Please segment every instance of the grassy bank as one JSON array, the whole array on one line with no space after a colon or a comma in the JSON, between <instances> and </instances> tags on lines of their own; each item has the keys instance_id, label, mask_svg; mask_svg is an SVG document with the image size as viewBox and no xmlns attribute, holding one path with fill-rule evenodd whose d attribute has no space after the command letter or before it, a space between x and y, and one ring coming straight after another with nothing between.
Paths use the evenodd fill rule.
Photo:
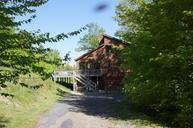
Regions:
<instances>
[{"instance_id":1,"label":"grassy bank","mask_svg":"<svg viewBox=\"0 0 193 128\"><path fill-rule=\"evenodd\" d=\"M0 93L4 96L0 96L0 128L32 128L37 122L37 121L41 114L47 111L50 109L60 96L70 91L68 89L55 83L50 80L48 80L44 81L37 76L32 75L34 76L32 77L22 76L18 82L22 84L5 83L9 86L5 88L1 88Z\"/></svg>"},{"instance_id":2,"label":"grassy bank","mask_svg":"<svg viewBox=\"0 0 193 128\"><path fill-rule=\"evenodd\" d=\"M140 108L131 103L126 100L125 100L121 102L120 103L115 105L115 112L117 117L119 117L112 121L116 124L118 123L121 124L127 124L131 125L131 128L169 128L167 125L162 122L158 120L151 116L147 115L147 114L144 110L143 112L143 108Z\"/></svg>"}]
</instances>

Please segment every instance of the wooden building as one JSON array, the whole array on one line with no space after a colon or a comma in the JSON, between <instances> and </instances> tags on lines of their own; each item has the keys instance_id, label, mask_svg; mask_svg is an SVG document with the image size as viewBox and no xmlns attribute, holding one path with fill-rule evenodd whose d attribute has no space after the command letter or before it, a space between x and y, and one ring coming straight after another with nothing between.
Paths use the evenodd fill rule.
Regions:
<instances>
[{"instance_id":1,"label":"wooden building","mask_svg":"<svg viewBox=\"0 0 193 128\"><path fill-rule=\"evenodd\" d=\"M122 41L116 38L104 34L100 34L102 35L99 35L99 40L100 42L98 47L84 54L76 59L75 60L79 71L96 84L98 90L110 90L121 89L122 81L124 74L120 69L119 67L121 63L116 47L121 47L125 45L126 44ZM82 83L78 83L78 86L82 85L80 84Z\"/></svg>"}]
</instances>

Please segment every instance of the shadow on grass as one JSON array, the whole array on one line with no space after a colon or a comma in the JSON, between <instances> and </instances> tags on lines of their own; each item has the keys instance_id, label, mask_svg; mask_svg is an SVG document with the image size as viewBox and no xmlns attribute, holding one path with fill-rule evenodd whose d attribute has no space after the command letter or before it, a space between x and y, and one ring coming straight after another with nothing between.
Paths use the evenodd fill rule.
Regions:
<instances>
[{"instance_id":1,"label":"shadow on grass","mask_svg":"<svg viewBox=\"0 0 193 128\"><path fill-rule=\"evenodd\" d=\"M123 100L123 101L116 105L115 110L117 114L121 120L134 120L135 123L142 124L148 126L152 125L152 124L156 125L155 124L158 126L161 126L166 128L166 127L168 128L169 127L167 123L163 121L161 121L158 117L157 119L157 115L151 111L146 109L147 108L140 107L125 100ZM154 125L153 127L155 127Z\"/></svg>"},{"instance_id":2,"label":"shadow on grass","mask_svg":"<svg viewBox=\"0 0 193 128\"><path fill-rule=\"evenodd\" d=\"M138 123L146 125L153 123L159 124L161 122L157 122L153 120L144 114L133 109L132 105L130 104L128 104L128 105L123 102L124 98L122 95L118 94L114 95L115 94L109 94L89 93L91 94L81 95L70 95L66 96L59 100L60 103L64 103L69 105L73 107L70 108L70 111L75 112L81 112L91 116L97 116L108 119L112 119L116 120L125 121L132 120L136 122L136 121L140 121L136 123Z\"/></svg>"},{"instance_id":3,"label":"shadow on grass","mask_svg":"<svg viewBox=\"0 0 193 128\"><path fill-rule=\"evenodd\" d=\"M64 82L60 81L62 82L56 82L59 84L71 90L73 90L73 84L72 83L68 83Z\"/></svg>"},{"instance_id":4,"label":"shadow on grass","mask_svg":"<svg viewBox=\"0 0 193 128\"><path fill-rule=\"evenodd\" d=\"M63 98L67 92L59 88L57 88L57 92L56 95L61 96L59 97Z\"/></svg>"},{"instance_id":5,"label":"shadow on grass","mask_svg":"<svg viewBox=\"0 0 193 128\"><path fill-rule=\"evenodd\" d=\"M7 128L7 124L9 123L9 120L2 116L0 116L0 128Z\"/></svg>"},{"instance_id":6,"label":"shadow on grass","mask_svg":"<svg viewBox=\"0 0 193 128\"><path fill-rule=\"evenodd\" d=\"M30 86L30 85L24 83L20 83L21 86L24 87L36 90L38 90L38 89L43 87L44 85L43 84L35 85Z\"/></svg>"},{"instance_id":7,"label":"shadow on grass","mask_svg":"<svg viewBox=\"0 0 193 128\"><path fill-rule=\"evenodd\" d=\"M0 93L0 95L5 97L9 97L13 98L15 95L8 93ZM0 126L0 128L1 128L1 127Z\"/></svg>"}]
</instances>

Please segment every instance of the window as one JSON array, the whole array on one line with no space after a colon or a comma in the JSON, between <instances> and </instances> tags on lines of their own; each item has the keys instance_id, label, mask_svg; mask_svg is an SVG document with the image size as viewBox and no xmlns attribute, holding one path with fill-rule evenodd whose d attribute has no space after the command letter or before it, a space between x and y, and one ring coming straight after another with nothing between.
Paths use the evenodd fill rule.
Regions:
<instances>
[{"instance_id":1,"label":"window","mask_svg":"<svg viewBox=\"0 0 193 128\"><path fill-rule=\"evenodd\" d=\"M80 62L79 67L79 69L84 69L84 62Z\"/></svg>"},{"instance_id":2,"label":"window","mask_svg":"<svg viewBox=\"0 0 193 128\"><path fill-rule=\"evenodd\" d=\"M96 62L95 65L95 69L100 69L100 62Z\"/></svg>"},{"instance_id":3,"label":"window","mask_svg":"<svg viewBox=\"0 0 193 128\"><path fill-rule=\"evenodd\" d=\"M84 69L88 69L88 62L85 62L84 65Z\"/></svg>"},{"instance_id":4,"label":"window","mask_svg":"<svg viewBox=\"0 0 193 128\"><path fill-rule=\"evenodd\" d=\"M87 69L87 63L85 62L80 62L79 66L81 70L82 69Z\"/></svg>"},{"instance_id":5,"label":"window","mask_svg":"<svg viewBox=\"0 0 193 128\"><path fill-rule=\"evenodd\" d=\"M96 63L97 62L93 61L89 64L91 64L91 69L95 69Z\"/></svg>"},{"instance_id":6,"label":"window","mask_svg":"<svg viewBox=\"0 0 193 128\"><path fill-rule=\"evenodd\" d=\"M87 65L87 69L91 69L91 67L92 63L90 62L88 62Z\"/></svg>"},{"instance_id":7,"label":"window","mask_svg":"<svg viewBox=\"0 0 193 128\"><path fill-rule=\"evenodd\" d=\"M112 53L112 45L110 45L106 47L106 54L109 55Z\"/></svg>"},{"instance_id":8,"label":"window","mask_svg":"<svg viewBox=\"0 0 193 128\"><path fill-rule=\"evenodd\" d=\"M112 66L112 65L111 61L108 61L108 68L111 68Z\"/></svg>"}]
</instances>

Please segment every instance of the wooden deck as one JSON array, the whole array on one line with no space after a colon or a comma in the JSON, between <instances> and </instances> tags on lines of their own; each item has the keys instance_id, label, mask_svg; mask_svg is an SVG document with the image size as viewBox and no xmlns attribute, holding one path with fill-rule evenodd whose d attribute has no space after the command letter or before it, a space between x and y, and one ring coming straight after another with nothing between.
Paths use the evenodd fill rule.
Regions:
<instances>
[{"instance_id":1,"label":"wooden deck","mask_svg":"<svg viewBox=\"0 0 193 128\"><path fill-rule=\"evenodd\" d=\"M52 75L54 81L63 80L63 78L68 80L66 81L72 81L68 79L70 78L71 80L72 78L73 84L77 84L77 81L81 83L86 88L88 88L88 90L97 90L98 86L98 82L96 83L89 79L89 77L98 77L102 76L102 70L99 69L95 70L81 70L65 71L55 71Z\"/></svg>"}]
</instances>

